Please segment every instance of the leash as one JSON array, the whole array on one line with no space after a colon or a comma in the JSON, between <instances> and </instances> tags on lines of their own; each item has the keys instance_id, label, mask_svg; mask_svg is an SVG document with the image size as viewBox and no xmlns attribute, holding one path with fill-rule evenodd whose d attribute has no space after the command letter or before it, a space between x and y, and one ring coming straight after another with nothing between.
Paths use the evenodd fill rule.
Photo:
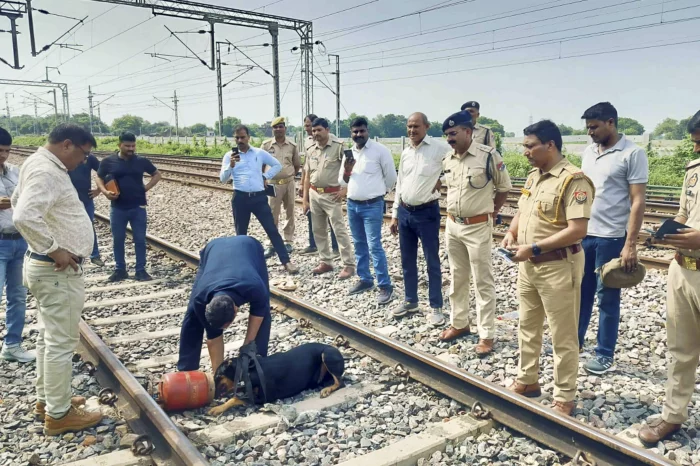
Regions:
<instances>
[{"instance_id":1,"label":"leash","mask_svg":"<svg viewBox=\"0 0 700 466\"><path fill-rule=\"evenodd\" d=\"M242 376L245 384L246 397L255 403L255 395L253 392L253 388L250 377L250 369L255 369L259 380L262 391L262 402L267 403L266 389L266 385L262 368L258 360L257 349L255 341L241 347L239 356L237 359L234 381L235 392L233 396L237 395L239 383Z\"/></svg>"}]
</instances>

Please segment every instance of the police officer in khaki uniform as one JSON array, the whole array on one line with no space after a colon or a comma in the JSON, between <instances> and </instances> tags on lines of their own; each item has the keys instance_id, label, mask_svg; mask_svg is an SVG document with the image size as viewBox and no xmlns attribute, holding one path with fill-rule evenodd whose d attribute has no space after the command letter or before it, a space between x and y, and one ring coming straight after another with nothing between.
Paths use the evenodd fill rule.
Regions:
<instances>
[{"instance_id":1,"label":"police officer in khaki uniform","mask_svg":"<svg viewBox=\"0 0 700 466\"><path fill-rule=\"evenodd\" d=\"M478 356L483 356L493 351L496 298L495 284L493 277L491 248L493 224L492 219L498 212L506 200L512 185L501 155L493 148L472 141L473 124L471 115L464 110L448 117L443 124L443 130L453 151L449 153L442 163L447 189L447 218L445 232L446 245L452 277L450 286L451 326L440 334L440 341L450 341L470 333L469 307L470 279L473 272L476 292L477 316L477 326L480 340L474 349Z\"/></svg>"},{"instance_id":2,"label":"police officer in khaki uniform","mask_svg":"<svg viewBox=\"0 0 700 466\"><path fill-rule=\"evenodd\" d=\"M304 169L306 173L305 180L303 205L304 213L310 210L312 217L314 238L318 247L321 263L313 270L313 274L323 274L333 270L333 257L329 246L328 233L326 226L329 219L338 241L341 257L344 267L338 275L338 279L347 279L354 275L355 268L354 253L342 213L341 202L348 189L340 187L338 181L343 155L343 145L341 141L331 137L328 121L322 118L317 118L313 123L313 132L315 143L308 151L305 161Z\"/></svg>"},{"instance_id":3,"label":"police officer in khaki uniform","mask_svg":"<svg viewBox=\"0 0 700 466\"><path fill-rule=\"evenodd\" d=\"M524 154L534 169L530 171L518 203L519 209L501 245L515 253L511 260L519 262L518 292L520 305L519 343L520 357L518 377L509 389L528 398L542 395L538 380L544 318L547 318L552 338L554 357L554 394L553 409L565 415L570 415L574 407L579 357L578 344L578 320L580 304L580 288L584 267L581 240L585 237L594 193L593 183L561 154L562 138L559 129L552 121L543 120L524 129Z\"/></svg>"},{"instance_id":4,"label":"police officer in khaki uniform","mask_svg":"<svg viewBox=\"0 0 700 466\"><path fill-rule=\"evenodd\" d=\"M675 259L670 265L668 275L667 298L667 337L668 349L672 357L668 369L666 396L661 418L652 421L640 430L639 439L648 446L653 447L660 441L675 433L688 418L688 406L694 391L696 380L696 372L700 358L700 157L687 165L676 221L691 228L681 230L678 234L665 235L662 243L678 248ZM700 111L690 119L687 127L694 145L694 152L700 155Z\"/></svg>"},{"instance_id":5,"label":"police officer in khaki uniform","mask_svg":"<svg viewBox=\"0 0 700 466\"><path fill-rule=\"evenodd\" d=\"M475 101L470 101L462 105L461 110L469 112L472 117L474 126L473 135L473 142L489 146L493 148L496 147L495 135L492 129L477 123L478 118L480 115L479 111L480 107L479 103Z\"/></svg>"},{"instance_id":6,"label":"police officer in khaki uniform","mask_svg":"<svg viewBox=\"0 0 700 466\"><path fill-rule=\"evenodd\" d=\"M282 164L282 170L268 183L276 186L276 196L268 199L276 226L278 225L281 207L284 205L287 220L283 230L285 246L289 254L293 249L292 245L295 228L295 218L294 214L295 200L295 176L301 166L299 151L295 143L290 139L286 137L286 122L284 117L278 117L272 120L272 128L274 137L263 142L262 149L274 156ZM268 247L265 255L266 259L275 253L274 248Z\"/></svg>"}]
</instances>

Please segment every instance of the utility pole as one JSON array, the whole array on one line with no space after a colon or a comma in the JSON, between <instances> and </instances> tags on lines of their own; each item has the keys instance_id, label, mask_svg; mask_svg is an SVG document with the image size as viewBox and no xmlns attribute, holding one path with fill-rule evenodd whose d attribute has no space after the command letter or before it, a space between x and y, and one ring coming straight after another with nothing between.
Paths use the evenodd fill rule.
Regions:
<instances>
[{"instance_id":1,"label":"utility pole","mask_svg":"<svg viewBox=\"0 0 700 466\"><path fill-rule=\"evenodd\" d=\"M329 54L329 61L331 57L335 57L336 61L336 69L335 73L331 73L336 75L336 93L335 91L336 99L336 133L337 137L340 137L339 127L340 117L340 76L339 61L340 57L336 54Z\"/></svg>"},{"instance_id":2,"label":"utility pole","mask_svg":"<svg viewBox=\"0 0 700 466\"><path fill-rule=\"evenodd\" d=\"M273 67L272 71L273 77L274 110L274 116L276 117L280 116L281 112L280 89L279 64L278 45L279 25L276 23L270 23L268 27L270 33L272 37L272 60Z\"/></svg>"},{"instance_id":3,"label":"utility pole","mask_svg":"<svg viewBox=\"0 0 700 466\"><path fill-rule=\"evenodd\" d=\"M216 62L217 82L218 104L218 111L219 133L219 137L223 137L223 99L222 90L221 59L220 48L221 42L216 42Z\"/></svg>"},{"instance_id":4,"label":"utility pole","mask_svg":"<svg viewBox=\"0 0 700 466\"><path fill-rule=\"evenodd\" d=\"M179 143L179 132L178 127L179 129L178 114L178 100L177 95L175 90L174 93L173 101L174 105L175 120L176 132L176 137Z\"/></svg>"},{"instance_id":5,"label":"utility pole","mask_svg":"<svg viewBox=\"0 0 700 466\"><path fill-rule=\"evenodd\" d=\"M38 115L37 100L35 96L34 99L34 111L35 115L34 126L34 134L36 135L38 134L37 131Z\"/></svg>"},{"instance_id":6,"label":"utility pole","mask_svg":"<svg viewBox=\"0 0 700 466\"><path fill-rule=\"evenodd\" d=\"M58 124L58 117L57 102L56 91L57 90L53 89L53 95L55 114L55 124ZM58 67L51 67L47 66L45 67L46 77L45 82L49 83L51 82L49 78L49 69L55 69L58 73L60 76L60 71ZM32 43L34 40L34 38L32 34L31 40L32 38ZM29 17L31 21L31 12ZM32 45L33 49L34 48L34 44L33 42ZM31 8L30 4L29 7Z\"/></svg>"},{"instance_id":7,"label":"utility pole","mask_svg":"<svg viewBox=\"0 0 700 466\"><path fill-rule=\"evenodd\" d=\"M91 90L91 88L89 85L89 92L88 96L89 104L89 111L90 129L91 134L93 131L93 97L94 95Z\"/></svg>"},{"instance_id":8,"label":"utility pole","mask_svg":"<svg viewBox=\"0 0 700 466\"><path fill-rule=\"evenodd\" d=\"M101 105L108 100L112 98L116 94L114 94L109 97L96 104L97 108L99 125L99 131L101 134L102 128L101 109Z\"/></svg>"}]
</instances>

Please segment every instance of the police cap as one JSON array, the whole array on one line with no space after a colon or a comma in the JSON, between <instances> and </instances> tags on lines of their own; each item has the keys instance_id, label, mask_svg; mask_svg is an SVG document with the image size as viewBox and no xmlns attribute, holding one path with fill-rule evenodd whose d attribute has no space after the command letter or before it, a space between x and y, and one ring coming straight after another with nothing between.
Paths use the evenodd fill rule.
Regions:
<instances>
[{"instance_id":1,"label":"police cap","mask_svg":"<svg viewBox=\"0 0 700 466\"><path fill-rule=\"evenodd\" d=\"M460 111L449 116L444 122L442 126L443 133L450 128L458 126L465 126L473 129L473 121L471 116L468 112L464 111Z\"/></svg>"},{"instance_id":2,"label":"police cap","mask_svg":"<svg viewBox=\"0 0 700 466\"><path fill-rule=\"evenodd\" d=\"M635 286L642 282L646 274L646 268L639 262L635 271L628 273L624 269L621 258L616 258L601 266L597 271L600 275L601 281L604 286L611 288L627 288Z\"/></svg>"},{"instance_id":3,"label":"police cap","mask_svg":"<svg viewBox=\"0 0 700 466\"><path fill-rule=\"evenodd\" d=\"M480 110L480 106L478 102L474 101L469 101L462 105L461 110L465 110L468 108L475 108L478 110Z\"/></svg>"},{"instance_id":4,"label":"police cap","mask_svg":"<svg viewBox=\"0 0 700 466\"><path fill-rule=\"evenodd\" d=\"M271 125L272 127L276 126L280 124L285 124L286 126L286 122L284 117L276 117L271 121Z\"/></svg>"}]
</instances>

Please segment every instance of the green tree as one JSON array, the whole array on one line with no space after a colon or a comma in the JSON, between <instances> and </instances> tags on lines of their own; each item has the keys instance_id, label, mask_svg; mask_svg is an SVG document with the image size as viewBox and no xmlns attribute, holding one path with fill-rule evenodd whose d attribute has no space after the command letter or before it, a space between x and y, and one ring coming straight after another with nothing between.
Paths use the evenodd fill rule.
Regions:
<instances>
[{"instance_id":1,"label":"green tree","mask_svg":"<svg viewBox=\"0 0 700 466\"><path fill-rule=\"evenodd\" d=\"M483 116L479 116L478 121L479 124L489 127L491 130L500 135L503 136L505 135L505 131L503 125L498 122L497 120L493 119Z\"/></svg>"},{"instance_id":2,"label":"green tree","mask_svg":"<svg viewBox=\"0 0 700 466\"><path fill-rule=\"evenodd\" d=\"M643 125L635 119L620 117L618 120L618 130L622 133L628 135L641 135L644 133L645 129Z\"/></svg>"},{"instance_id":3,"label":"green tree","mask_svg":"<svg viewBox=\"0 0 700 466\"><path fill-rule=\"evenodd\" d=\"M571 127L563 124L559 124L558 127L562 136L566 136L573 135L575 130Z\"/></svg>"},{"instance_id":4,"label":"green tree","mask_svg":"<svg viewBox=\"0 0 700 466\"><path fill-rule=\"evenodd\" d=\"M228 116L224 118L222 128L224 136L229 137L233 137L233 130L236 126L241 124L241 120L235 117ZM218 120L214 125L215 128L218 128Z\"/></svg>"},{"instance_id":5,"label":"green tree","mask_svg":"<svg viewBox=\"0 0 700 466\"><path fill-rule=\"evenodd\" d=\"M165 121L159 121L151 124L145 123L143 129L143 134L146 134L160 136L168 136L172 135L175 136L175 129L171 126L169 122ZM138 132L134 134L139 134Z\"/></svg>"},{"instance_id":6,"label":"green tree","mask_svg":"<svg viewBox=\"0 0 700 466\"><path fill-rule=\"evenodd\" d=\"M371 124L376 128L375 136L386 138L394 138L404 136L406 135L407 116L391 114L385 115L380 114L371 120Z\"/></svg>"},{"instance_id":7,"label":"green tree","mask_svg":"<svg viewBox=\"0 0 700 466\"><path fill-rule=\"evenodd\" d=\"M206 134L209 129L206 125L206 124L201 123L197 123L189 127L189 131L190 131L192 135L206 136Z\"/></svg>"},{"instance_id":8,"label":"green tree","mask_svg":"<svg viewBox=\"0 0 700 466\"><path fill-rule=\"evenodd\" d=\"M130 132L137 135L141 134L142 128L146 122L145 122L143 118L128 114L121 117L115 118L112 123L112 131L117 135L123 132Z\"/></svg>"},{"instance_id":9,"label":"green tree","mask_svg":"<svg viewBox=\"0 0 700 466\"><path fill-rule=\"evenodd\" d=\"M670 118L666 118L654 128L653 135L654 139L680 140L685 138L685 127L681 126L681 122Z\"/></svg>"},{"instance_id":10,"label":"green tree","mask_svg":"<svg viewBox=\"0 0 700 466\"><path fill-rule=\"evenodd\" d=\"M442 127L442 123L435 121L436 122L431 122L430 128L428 130L428 135L434 137L442 137L444 133L443 134Z\"/></svg>"}]
</instances>

